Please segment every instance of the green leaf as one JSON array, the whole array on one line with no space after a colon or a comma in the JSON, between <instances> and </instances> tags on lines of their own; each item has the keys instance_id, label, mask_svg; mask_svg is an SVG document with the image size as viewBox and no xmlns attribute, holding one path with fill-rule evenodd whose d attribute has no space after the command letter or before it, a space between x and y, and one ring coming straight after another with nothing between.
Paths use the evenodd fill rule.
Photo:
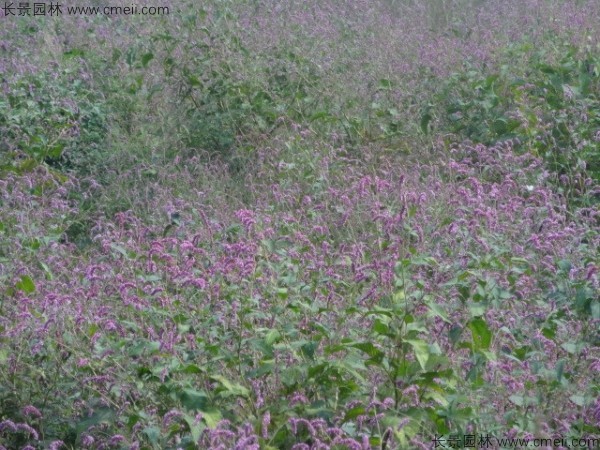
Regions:
<instances>
[{"instance_id":1,"label":"green leaf","mask_svg":"<svg viewBox=\"0 0 600 450\"><path fill-rule=\"evenodd\" d=\"M460 338L462 334L463 328L458 325L453 325L448 332L448 336L452 344L456 344Z\"/></svg>"},{"instance_id":2,"label":"green leaf","mask_svg":"<svg viewBox=\"0 0 600 450\"><path fill-rule=\"evenodd\" d=\"M579 354L585 345L582 343L571 342L567 342L561 345L561 346L564 350L573 355L575 355Z\"/></svg>"},{"instance_id":3,"label":"green leaf","mask_svg":"<svg viewBox=\"0 0 600 450\"><path fill-rule=\"evenodd\" d=\"M368 342L361 342L349 344L346 346L356 348L360 350L366 354L371 358L381 359L386 355L382 351L375 347L372 343Z\"/></svg>"},{"instance_id":4,"label":"green leaf","mask_svg":"<svg viewBox=\"0 0 600 450\"><path fill-rule=\"evenodd\" d=\"M509 398L510 401L517 406L523 406L525 402L524 401L524 397L519 395L513 395L509 396Z\"/></svg>"},{"instance_id":5,"label":"green leaf","mask_svg":"<svg viewBox=\"0 0 600 450\"><path fill-rule=\"evenodd\" d=\"M562 359L557 362L556 367L556 378L559 383L561 382L564 374L565 361L566 360Z\"/></svg>"},{"instance_id":6,"label":"green leaf","mask_svg":"<svg viewBox=\"0 0 600 450\"><path fill-rule=\"evenodd\" d=\"M271 345L278 341L281 337L281 336L280 332L276 329L272 329L267 332L267 333L265 337L265 342L267 345Z\"/></svg>"},{"instance_id":7,"label":"green leaf","mask_svg":"<svg viewBox=\"0 0 600 450\"><path fill-rule=\"evenodd\" d=\"M199 374L204 372L201 368L194 364L189 364L180 370L181 373L194 374Z\"/></svg>"},{"instance_id":8,"label":"green leaf","mask_svg":"<svg viewBox=\"0 0 600 450\"><path fill-rule=\"evenodd\" d=\"M487 309L484 305L478 304L469 304L468 308L469 308L470 315L475 318L480 317L484 315Z\"/></svg>"},{"instance_id":9,"label":"green leaf","mask_svg":"<svg viewBox=\"0 0 600 450\"><path fill-rule=\"evenodd\" d=\"M208 398L205 392L187 388L189 389L184 389L178 392L178 396L181 403L187 410L192 411L203 411L207 408Z\"/></svg>"},{"instance_id":10,"label":"green leaf","mask_svg":"<svg viewBox=\"0 0 600 450\"><path fill-rule=\"evenodd\" d=\"M187 76L187 80L190 85L194 87L197 87L202 86L202 83L199 78L194 75L191 74Z\"/></svg>"},{"instance_id":11,"label":"green leaf","mask_svg":"<svg viewBox=\"0 0 600 450\"><path fill-rule=\"evenodd\" d=\"M412 346L415 353L415 356L420 365L423 370L425 370L430 354L428 345L425 341L417 339L418 340L405 340L405 342Z\"/></svg>"},{"instance_id":12,"label":"green leaf","mask_svg":"<svg viewBox=\"0 0 600 450\"><path fill-rule=\"evenodd\" d=\"M578 406L582 407L586 405L586 400L584 396L578 395L573 395L568 398L572 401L572 402Z\"/></svg>"},{"instance_id":13,"label":"green leaf","mask_svg":"<svg viewBox=\"0 0 600 450\"><path fill-rule=\"evenodd\" d=\"M332 121L334 118L329 112L325 111L319 111L313 114L312 114L309 120L312 121L320 120L327 121Z\"/></svg>"},{"instance_id":14,"label":"green leaf","mask_svg":"<svg viewBox=\"0 0 600 450\"><path fill-rule=\"evenodd\" d=\"M23 275L20 281L16 283L16 288L28 294L34 293L36 289L33 280L27 275Z\"/></svg>"},{"instance_id":15,"label":"green leaf","mask_svg":"<svg viewBox=\"0 0 600 450\"><path fill-rule=\"evenodd\" d=\"M9 355L8 350L6 349L0 349L0 363L4 364L7 362Z\"/></svg>"},{"instance_id":16,"label":"green leaf","mask_svg":"<svg viewBox=\"0 0 600 450\"><path fill-rule=\"evenodd\" d=\"M596 301L592 303L590 307L591 315L593 320L600 320L600 301L596 300Z\"/></svg>"},{"instance_id":17,"label":"green leaf","mask_svg":"<svg viewBox=\"0 0 600 450\"><path fill-rule=\"evenodd\" d=\"M142 355L150 355L158 353L160 346L160 342L154 341L141 340L132 345L129 348L129 355L134 357L138 357Z\"/></svg>"},{"instance_id":18,"label":"green leaf","mask_svg":"<svg viewBox=\"0 0 600 450\"><path fill-rule=\"evenodd\" d=\"M125 249L117 244L111 243L110 246L111 248L121 254L126 258L128 257L128 255Z\"/></svg>"},{"instance_id":19,"label":"green leaf","mask_svg":"<svg viewBox=\"0 0 600 450\"><path fill-rule=\"evenodd\" d=\"M343 420L343 422L346 422L356 418L357 417L365 414L365 408L362 406L357 406L347 411Z\"/></svg>"},{"instance_id":20,"label":"green leaf","mask_svg":"<svg viewBox=\"0 0 600 450\"><path fill-rule=\"evenodd\" d=\"M247 372L246 375L249 378L258 378L268 374L272 373L274 368L275 368L275 364L273 359L267 359L261 361L259 367L253 370Z\"/></svg>"},{"instance_id":21,"label":"green leaf","mask_svg":"<svg viewBox=\"0 0 600 450\"><path fill-rule=\"evenodd\" d=\"M572 266L569 260L560 260L557 265L561 270L565 272L569 272L571 270Z\"/></svg>"},{"instance_id":22,"label":"green leaf","mask_svg":"<svg viewBox=\"0 0 600 450\"><path fill-rule=\"evenodd\" d=\"M64 148L64 144L58 143L53 146L47 149L47 157L58 159L62 154Z\"/></svg>"},{"instance_id":23,"label":"green leaf","mask_svg":"<svg viewBox=\"0 0 600 450\"><path fill-rule=\"evenodd\" d=\"M382 316L375 319L374 323L372 328L375 333L386 336L390 336L391 334L390 329L388 324L390 319L386 320L382 320Z\"/></svg>"},{"instance_id":24,"label":"green leaf","mask_svg":"<svg viewBox=\"0 0 600 450\"><path fill-rule=\"evenodd\" d=\"M129 67L130 65L130 68L133 64L136 58L135 51L133 48L129 48L126 54L126 61Z\"/></svg>"},{"instance_id":25,"label":"green leaf","mask_svg":"<svg viewBox=\"0 0 600 450\"><path fill-rule=\"evenodd\" d=\"M79 49L72 49L63 53L63 56L66 58L83 57L85 53L83 50Z\"/></svg>"},{"instance_id":26,"label":"green leaf","mask_svg":"<svg viewBox=\"0 0 600 450\"><path fill-rule=\"evenodd\" d=\"M378 88L381 90L391 90L393 86L391 81L387 79L380 79L378 84Z\"/></svg>"},{"instance_id":27,"label":"green leaf","mask_svg":"<svg viewBox=\"0 0 600 450\"><path fill-rule=\"evenodd\" d=\"M223 416L220 411L216 408L208 408L201 411L202 415L202 419L208 428L216 428L219 422L223 420Z\"/></svg>"},{"instance_id":28,"label":"green leaf","mask_svg":"<svg viewBox=\"0 0 600 450\"><path fill-rule=\"evenodd\" d=\"M96 323L94 323L90 325L88 329L88 337L93 337L98 330L99 329L99 325Z\"/></svg>"},{"instance_id":29,"label":"green leaf","mask_svg":"<svg viewBox=\"0 0 600 450\"><path fill-rule=\"evenodd\" d=\"M157 445L160 437L161 432L159 431L161 430L156 427L147 427L142 430L143 434L145 434L148 439L152 444Z\"/></svg>"},{"instance_id":30,"label":"green leaf","mask_svg":"<svg viewBox=\"0 0 600 450\"><path fill-rule=\"evenodd\" d=\"M120 58L122 54L122 53L118 48L114 48L112 52L112 62L113 64L117 62Z\"/></svg>"},{"instance_id":31,"label":"green leaf","mask_svg":"<svg viewBox=\"0 0 600 450\"><path fill-rule=\"evenodd\" d=\"M445 311L436 303L432 299L432 301L427 302L427 305L430 310L430 315L441 318L444 322L449 323L451 323Z\"/></svg>"},{"instance_id":32,"label":"green leaf","mask_svg":"<svg viewBox=\"0 0 600 450\"><path fill-rule=\"evenodd\" d=\"M227 397L232 396L248 397L250 393L248 389L240 384L231 381L221 375L213 375L209 377L213 380L218 382L221 386L220 391L221 396Z\"/></svg>"},{"instance_id":33,"label":"green leaf","mask_svg":"<svg viewBox=\"0 0 600 450\"><path fill-rule=\"evenodd\" d=\"M157 170L150 168L148 169L146 169L142 170L142 175L149 177L156 177L158 174Z\"/></svg>"},{"instance_id":34,"label":"green leaf","mask_svg":"<svg viewBox=\"0 0 600 450\"><path fill-rule=\"evenodd\" d=\"M474 350L485 350L489 349L491 342L492 338L492 334L487 325L485 321L481 318L474 318L469 323L469 327L472 333L473 338Z\"/></svg>"},{"instance_id":35,"label":"green leaf","mask_svg":"<svg viewBox=\"0 0 600 450\"><path fill-rule=\"evenodd\" d=\"M497 361L497 357L495 353L491 351L485 350L481 350L481 353L485 356L488 361Z\"/></svg>"},{"instance_id":36,"label":"green leaf","mask_svg":"<svg viewBox=\"0 0 600 450\"><path fill-rule=\"evenodd\" d=\"M53 280L53 275L48 265L41 261L39 263L45 273L45 276L46 280L50 281Z\"/></svg>"},{"instance_id":37,"label":"green leaf","mask_svg":"<svg viewBox=\"0 0 600 450\"><path fill-rule=\"evenodd\" d=\"M93 426L97 426L101 424L109 424L109 425L113 423L116 415L115 411L109 408L102 407L95 409L93 414L78 423L76 427L78 433L86 431Z\"/></svg>"},{"instance_id":38,"label":"green leaf","mask_svg":"<svg viewBox=\"0 0 600 450\"><path fill-rule=\"evenodd\" d=\"M194 442L198 442L200 440L202 433L205 429L205 425L200 421L196 424L196 418L191 416L187 414L184 414L183 417L186 422L187 423Z\"/></svg>"},{"instance_id":39,"label":"green leaf","mask_svg":"<svg viewBox=\"0 0 600 450\"><path fill-rule=\"evenodd\" d=\"M305 342L300 348L302 355L310 359L310 360L314 360L314 358L315 352L318 346L318 342L314 341L309 341L311 342Z\"/></svg>"},{"instance_id":40,"label":"green leaf","mask_svg":"<svg viewBox=\"0 0 600 450\"><path fill-rule=\"evenodd\" d=\"M425 134L429 134L429 125L433 117L431 113L433 106L432 104L427 104L423 109L421 113L420 124L421 131Z\"/></svg>"},{"instance_id":41,"label":"green leaf","mask_svg":"<svg viewBox=\"0 0 600 450\"><path fill-rule=\"evenodd\" d=\"M448 407L449 403L448 400L444 394L435 390L428 390L424 397L433 400L437 403L444 407Z\"/></svg>"},{"instance_id":42,"label":"green leaf","mask_svg":"<svg viewBox=\"0 0 600 450\"><path fill-rule=\"evenodd\" d=\"M149 53L145 53L141 58L142 65L145 69L146 68L148 64L154 57L154 56L150 51Z\"/></svg>"},{"instance_id":43,"label":"green leaf","mask_svg":"<svg viewBox=\"0 0 600 450\"><path fill-rule=\"evenodd\" d=\"M460 285L458 288L459 294L462 301L465 302L469 299L471 292L471 290L469 286L464 285Z\"/></svg>"}]
</instances>

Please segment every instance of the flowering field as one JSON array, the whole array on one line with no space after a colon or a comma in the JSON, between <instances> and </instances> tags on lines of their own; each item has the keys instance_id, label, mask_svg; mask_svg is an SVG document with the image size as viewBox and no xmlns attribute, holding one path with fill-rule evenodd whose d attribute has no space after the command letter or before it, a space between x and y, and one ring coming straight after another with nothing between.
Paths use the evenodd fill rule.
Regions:
<instances>
[{"instance_id":1,"label":"flowering field","mask_svg":"<svg viewBox=\"0 0 600 450\"><path fill-rule=\"evenodd\" d=\"M600 449L600 2L555 0L312 0L297 2L266 0L208 0L204 2L162 2L159 14L128 14L125 9L66 10L36 14L22 6L0 8L0 449L249 449L338 450L465 448Z\"/></svg>"}]
</instances>

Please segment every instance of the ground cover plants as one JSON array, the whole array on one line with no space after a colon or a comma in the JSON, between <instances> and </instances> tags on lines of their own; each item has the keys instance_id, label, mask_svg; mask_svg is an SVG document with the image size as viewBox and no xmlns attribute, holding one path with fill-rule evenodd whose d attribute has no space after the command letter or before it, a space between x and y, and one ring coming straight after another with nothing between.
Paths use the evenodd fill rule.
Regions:
<instances>
[{"instance_id":1,"label":"ground cover plants","mask_svg":"<svg viewBox=\"0 0 600 450\"><path fill-rule=\"evenodd\" d=\"M600 5L592 1L319 1L295 2L212 0L200 3L165 3L169 15L65 14L58 17L0 15L0 449L344 449L527 448L527 444L549 449L598 448L600 441L600 284L599 263Z\"/></svg>"}]
</instances>

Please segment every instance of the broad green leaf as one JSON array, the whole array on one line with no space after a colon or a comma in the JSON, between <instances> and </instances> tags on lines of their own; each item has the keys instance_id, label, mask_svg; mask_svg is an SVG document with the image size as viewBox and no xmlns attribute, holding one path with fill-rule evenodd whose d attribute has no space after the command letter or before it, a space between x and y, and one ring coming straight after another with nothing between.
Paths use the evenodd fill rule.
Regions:
<instances>
[{"instance_id":1,"label":"broad green leaf","mask_svg":"<svg viewBox=\"0 0 600 450\"><path fill-rule=\"evenodd\" d=\"M357 406L347 411L343 420L343 422L346 422L350 420L354 419L359 416L365 414L365 408L362 406Z\"/></svg>"},{"instance_id":2,"label":"broad green leaf","mask_svg":"<svg viewBox=\"0 0 600 450\"><path fill-rule=\"evenodd\" d=\"M485 350L481 350L481 353L485 356L488 361L496 361L497 359L497 357L495 353L491 351Z\"/></svg>"},{"instance_id":3,"label":"broad green leaf","mask_svg":"<svg viewBox=\"0 0 600 450\"><path fill-rule=\"evenodd\" d=\"M405 342L412 346L415 353L415 356L421 367L424 371L426 368L427 362L429 359L430 353L428 344L424 341L418 339L414 340L406 340Z\"/></svg>"},{"instance_id":4,"label":"broad green leaf","mask_svg":"<svg viewBox=\"0 0 600 450\"><path fill-rule=\"evenodd\" d=\"M110 246L111 248L121 254L126 258L128 257L128 255L125 249L122 247L114 243L111 243Z\"/></svg>"},{"instance_id":5,"label":"broad green leaf","mask_svg":"<svg viewBox=\"0 0 600 450\"><path fill-rule=\"evenodd\" d=\"M315 352L318 346L318 342L314 341L312 341L308 342L304 341L300 348L302 355L306 357L311 360L315 360L314 359Z\"/></svg>"},{"instance_id":6,"label":"broad green leaf","mask_svg":"<svg viewBox=\"0 0 600 450\"><path fill-rule=\"evenodd\" d=\"M523 406L525 402L524 399L524 397L519 395L511 395L510 397L509 395L509 400L514 404L518 406Z\"/></svg>"},{"instance_id":7,"label":"broad green leaf","mask_svg":"<svg viewBox=\"0 0 600 450\"><path fill-rule=\"evenodd\" d=\"M223 416L220 411L216 408L208 408L201 410L202 415L202 419L208 428L212 429L216 428L220 421L223 420Z\"/></svg>"},{"instance_id":8,"label":"broad green leaf","mask_svg":"<svg viewBox=\"0 0 600 450\"><path fill-rule=\"evenodd\" d=\"M151 444L158 445L158 441L160 437L161 432L159 428L155 427L147 427L143 429L142 433L146 435Z\"/></svg>"},{"instance_id":9,"label":"broad green leaf","mask_svg":"<svg viewBox=\"0 0 600 450\"><path fill-rule=\"evenodd\" d=\"M233 382L221 375L213 375L209 378L220 383L223 389L221 393L222 396L238 396L245 397L249 396L249 390L245 387L238 383Z\"/></svg>"},{"instance_id":10,"label":"broad green leaf","mask_svg":"<svg viewBox=\"0 0 600 450\"><path fill-rule=\"evenodd\" d=\"M432 116L428 111L421 116L420 122L420 126L421 130L424 134L429 134L429 125L432 119L434 118Z\"/></svg>"},{"instance_id":11,"label":"broad green leaf","mask_svg":"<svg viewBox=\"0 0 600 450\"><path fill-rule=\"evenodd\" d=\"M446 408L449 404L448 399L442 393L435 390L430 390L425 394L425 398L427 398L433 400L437 403Z\"/></svg>"},{"instance_id":12,"label":"broad green leaf","mask_svg":"<svg viewBox=\"0 0 600 450\"><path fill-rule=\"evenodd\" d=\"M63 53L64 58L82 57L86 54L85 53L82 49L72 49Z\"/></svg>"},{"instance_id":13,"label":"broad green leaf","mask_svg":"<svg viewBox=\"0 0 600 450\"><path fill-rule=\"evenodd\" d=\"M92 323L88 328L88 337L93 337L98 330L99 329L99 325L96 323Z\"/></svg>"},{"instance_id":14,"label":"broad green leaf","mask_svg":"<svg viewBox=\"0 0 600 450\"><path fill-rule=\"evenodd\" d=\"M41 261L39 263L45 273L46 280L50 281L53 280L53 275L50 269L47 264Z\"/></svg>"},{"instance_id":15,"label":"broad green leaf","mask_svg":"<svg viewBox=\"0 0 600 450\"><path fill-rule=\"evenodd\" d=\"M452 323L451 322L448 317L446 311L436 303L432 300L427 303L427 305L430 310L430 315L441 318L444 322L448 323Z\"/></svg>"},{"instance_id":16,"label":"broad green leaf","mask_svg":"<svg viewBox=\"0 0 600 450\"><path fill-rule=\"evenodd\" d=\"M403 289L399 289L393 294L392 299L394 303L394 304L398 305L399 304L404 304L406 297L406 295Z\"/></svg>"},{"instance_id":17,"label":"broad green leaf","mask_svg":"<svg viewBox=\"0 0 600 450\"><path fill-rule=\"evenodd\" d=\"M469 323L469 327L472 333L474 346L474 350L485 350L489 349L491 342L492 338L492 334L487 325L485 321L481 318L474 318Z\"/></svg>"},{"instance_id":18,"label":"broad green leaf","mask_svg":"<svg viewBox=\"0 0 600 450\"><path fill-rule=\"evenodd\" d=\"M181 369L180 371L181 373L196 374L203 373L203 371L201 368L194 364L189 364Z\"/></svg>"},{"instance_id":19,"label":"broad green leaf","mask_svg":"<svg viewBox=\"0 0 600 450\"><path fill-rule=\"evenodd\" d=\"M195 76L190 74L187 78L188 81L191 86L196 87L202 86L202 83L199 78Z\"/></svg>"},{"instance_id":20,"label":"broad green leaf","mask_svg":"<svg viewBox=\"0 0 600 450\"><path fill-rule=\"evenodd\" d=\"M23 275L20 281L16 283L16 288L28 294L34 293L36 289L33 280L27 275Z\"/></svg>"},{"instance_id":21,"label":"broad green leaf","mask_svg":"<svg viewBox=\"0 0 600 450\"><path fill-rule=\"evenodd\" d=\"M556 378L559 383L561 382L563 377L565 365L565 361L566 360L562 359L557 362L555 370L556 370Z\"/></svg>"},{"instance_id":22,"label":"broad green leaf","mask_svg":"<svg viewBox=\"0 0 600 450\"><path fill-rule=\"evenodd\" d=\"M158 353L161 344L157 341L152 341L140 340L140 341L129 347L129 355L131 356L138 357L144 354L149 355Z\"/></svg>"},{"instance_id":23,"label":"broad green leaf","mask_svg":"<svg viewBox=\"0 0 600 450\"><path fill-rule=\"evenodd\" d=\"M456 344L460 338L462 334L463 330L463 328L458 325L454 325L448 332L448 336L452 344Z\"/></svg>"},{"instance_id":24,"label":"broad green leaf","mask_svg":"<svg viewBox=\"0 0 600 450\"><path fill-rule=\"evenodd\" d=\"M590 307L592 319L596 320L600 320L600 301L597 300L592 303Z\"/></svg>"},{"instance_id":25,"label":"broad green leaf","mask_svg":"<svg viewBox=\"0 0 600 450\"><path fill-rule=\"evenodd\" d=\"M564 350L573 355L579 354L584 346L584 344L580 343L571 342L567 342L561 345L561 346Z\"/></svg>"},{"instance_id":26,"label":"broad green leaf","mask_svg":"<svg viewBox=\"0 0 600 450\"><path fill-rule=\"evenodd\" d=\"M470 315L475 318L483 316L487 310L487 308L483 305L475 303L471 303L468 307L469 309Z\"/></svg>"},{"instance_id":27,"label":"broad green leaf","mask_svg":"<svg viewBox=\"0 0 600 450\"><path fill-rule=\"evenodd\" d=\"M571 270L572 266L570 261L566 260L560 260L557 265L561 270L565 272L569 272Z\"/></svg>"},{"instance_id":28,"label":"broad green leaf","mask_svg":"<svg viewBox=\"0 0 600 450\"><path fill-rule=\"evenodd\" d=\"M179 399L185 408L190 411L203 411L207 408L208 398L205 392L189 388L181 390L178 394Z\"/></svg>"},{"instance_id":29,"label":"broad green leaf","mask_svg":"<svg viewBox=\"0 0 600 450\"><path fill-rule=\"evenodd\" d=\"M100 408L96 408L91 416L89 416L77 424L76 428L79 433L86 431L93 426L98 426L101 424L107 424L109 425L113 423L116 415L115 411L109 408L102 407Z\"/></svg>"},{"instance_id":30,"label":"broad green leaf","mask_svg":"<svg viewBox=\"0 0 600 450\"><path fill-rule=\"evenodd\" d=\"M333 117L329 112L325 111L319 111L311 115L310 120L313 121L319 120L330 121L334 118Z\"/></svg>"},{"instance_id":31,"label":"broad green leaf","mask_svg":"<svg viewBox=\"0 0 600 450\"><path fill-rule=\"evenodd\" d=\"M384 90L388 90L392 89L393 86L391 81L387 79L380 79L379 82L379 89Z\"/></svg>"},{"instance_id":32,"label":"broad green leaf","mask_svg":"<svg viewBox=\"0 0 600 450\"><path fill-rule=\"evenodd\" d=\"M388 321L384 321L380 318L376 318L372 327L373 331L381 335L391 336L390 335L389 320Z\"/></svg>"},{"instance_id":33,"label":"broad green leaf","mask_svg":"<svg viewBox=\"0 0 600 450\"><path fill-rule=\"evenodd\" d=\"M373 358L382 358L385 354L371 343L369 342L360 342L358 343L354 343L347 345L347 346L359 349L370 357Z\"/></svg>"},{"instance_id":34,"label":"broad green leaf","mask_svg":"<svg viewBox=\"0 0 600 450\"><path fill-rule=\"evenodd\" d=\"M188 414L184 414L183 417L186 422L187 423L194 442L198 442L200 440L203 430L204 432L205 426L201 419L197 422L195 417Z\"/></svg>"},{"instance_id":35,"label":"broad green leaf","mask_svg":"<svg viewBox=\"0 0 600 450\"><path fill-rule=\"evenodd\" d=\"M276 329L272 329L267 332L267 333L265 337L265 342L267 345L271 345L276 342L281 338L281 336L280 332Z\"/></svg>"},{"instance_id":36,"label":"broad green leaf","mask_svg":"<svg viewBox=\"0 0 600 450\"><path fill-rule=\"evenodd\" d=\"M154 55L151 52L144 54L141 58L142 65L145 69L146 68L148 64L154 57Z\"/></svg>"}]
</instances>

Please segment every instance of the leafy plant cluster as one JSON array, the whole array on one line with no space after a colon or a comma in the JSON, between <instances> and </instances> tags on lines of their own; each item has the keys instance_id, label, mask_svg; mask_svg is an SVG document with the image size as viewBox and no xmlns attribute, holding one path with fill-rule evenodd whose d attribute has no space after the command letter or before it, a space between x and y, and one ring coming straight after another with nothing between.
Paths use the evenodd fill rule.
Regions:
<instances>
[{"instance_id":1,"label":"leafy plant cluster","mask_svg":"<svg viewBox=\"0 0 600 450\"><path fill-rule=\"evenodd\" d=\"M530 62L524 72L518 72L510 64L502 65L497 71L470 69L454 75L448 82L438 98L441 127L454 135L457 141L468 139L474 142L489 145L508 140L518 143L519 150L543 156L549 169L556 174L555 180L561 191L579 205L598 204L598 195L591 187L597 184L600 179L600 162L598 158L600 141L600 62L596 52L589 48L582 50L566 44L559 47L560 57L553 61L548 61L548 52L544 50L535 51L529 43L514 45L508 52L511 58L517 59L522 55L528 55ZM432 117L429 108L422 118L421 124L425 132Z\"/></svg>"},{"instance_id":2,"label":"leafy plant cluster","mask_svg":"<svg viewBox=\"0 0 600 450\"><path fill-rule=\"evenodd\" d=\"M82 174L94 172L102 161L102 145L107 133L106 111L103 107L101 95L93 90L85 80L85 72L75 69L76 65L68 65L63 70L53 71L43 71L17 78L9 83L8 88L0 100L0 150L2 151L1 170L22 173L32 169L38 165L44 163L51 167L65 171L74 170ZM67 54L64 58L71 59L74 55Z\"/></svg>"}]
</instances>

